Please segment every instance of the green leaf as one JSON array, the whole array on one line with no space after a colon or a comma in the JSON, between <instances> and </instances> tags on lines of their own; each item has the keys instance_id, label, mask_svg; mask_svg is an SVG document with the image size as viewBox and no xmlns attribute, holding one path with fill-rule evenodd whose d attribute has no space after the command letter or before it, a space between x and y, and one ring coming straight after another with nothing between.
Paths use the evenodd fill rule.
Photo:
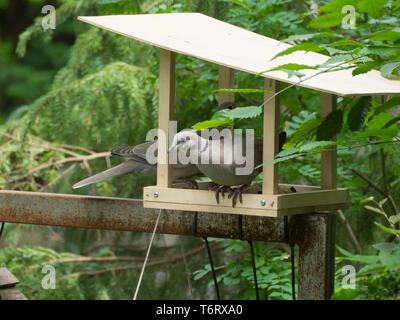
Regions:
<instances>
[{"instance_id":1,"label":"green leaf","mask_svg":"<svg viewBox=\"0 0 400 320\"><path fill-rule=\"evenodd\" d=\"M393 97L389 100L385 102L377 108L376 109L374 113L374 117L378 115L378 114L394 107L396 107L400 105L400 96L397 96Z\"/></svg>"},{"instance_id":2,"label":"green leaf","mask_svg":"<svg viewBox=\"0 0 400 320\"><path fill-rule=\"evenodd\" d=\"M330 2L320 7L319 10L321 12L342 12L342 8L347 5L351 5L355 7L360 0L333 0L335 1L330 1Z\"/></svg>"},{"instance_id":3,"label":"green leaf","mask_svg":"<svg viewBox=\"0 0 400 320\"><path fill-rule=\"evenodd\" d=\"M298 157L302 156L302 154L299 154L295 153L297 154L292 154L288 156L277 158L273 160L263 163L257 166L256 169L264 165L271 164L275 164L281 162Z\"/></svg>"},{"instance_id":4,"label":"green leaf","mask_svg":"<svg viewBox=\"0 0 400 320\"><path fill-rule=\"evenodd\" d=\"M279 54L275 55L273 59L277 58L278 57L290 54L297 51L304 51L309 52L307 51L317 52L321 52L325 50L325 49L318 44L313 42L306 42L291 47L278 53Z\"/></svg>"},{"instance_id":5,"label":"green leaf","mask_svg":"<svg viewBox=\"0 0 400 320\"><path fill-rule=\"evenodd\" d=\"M324 28L329 28L338 26L342 24L342 21L345 16L345 14L334 12L336 13L329 13L312 20L310 22L307 26L315 29Z\"/></svg>"},{"instance_id":6,"label":"green leaf","mask_svg":"<svg viewBox=\"0 0 400 320\"><path fill-rule=\"evenodd\" d=\"M392 254L389 253L384 251L380 251L379 253L379 257L382 263L390 269L399 269L400 267L400 255Z\"/></svg>"},{"instance_id":7,"label":"green leaf","mask_svg":"<svg viewBox=\"0 0 400 320\"><path fill-rule=\"evenodd\" d=\"M218 92L224 92L241 93L261 93L272 92L269 90L260 89L250 88L244 88L236 89L222 88L224 89L219 89L215 91Z\"/></svg>"},{"instance_id":8,"label":"green leaf","mask_svg":"<svg viewBox=\"0 0 400 320\"><path fill-rule=\"evenodd\" d=\"M359 42L348 39L343 39L345 40L341 40L330 43L329 44L330 47L347 46L354 46L358 47L363 46L363 44Z\"/></svg>"},{"instance_id":9,"label":"green leaf","mask_svg":"<svg viewBox=\"0 0 400 320\"><path fill-rule=\"evenodd\" d=\"M325 148L331 146L338 144L334 141L315 141L317 142L313 142L302 145L298 150L300 152L308 152L312 150Z\"/></svg>"},{"instance_id":10,"label":"green leaf","mask_svg":"<svg viewBox=\"0 0 400 320\"><path fill-rule=\"evenodd\" d=\"M357 9L368 14L374 18L378 18L379 17L383 14L382 10L385 5L388 1L389 0L361 0L361 2L357 4Z\"/></svg>"},{"instance_id":11,"label":"green leaf","mask_svg":"<svg viewBox=\"0 0 400 320\"><path fill-rule=\"evenodd\" d=\"M383 62L381 61L370 61L365 63L357 65L357 67L353 70L352 75L355 76L357 75L366 73L381 66Z\"/></svg>"},{"instance_id":12,"label":"green leaf","mask_svg":"<svg viewBox=\"0 0 400 320\"><path fill-rule=\"evenodd\" d=\"M400 214L396 214L398 215L393 215L389 217L389 221L393 224L395 224L399 222L400 222Z\"/></svg>"},{"instance_id":13,"label":"green leaf","mask_svg":"<svg viewBox=\"0 0 400 320\"><path fill-rule=\"evenodd\" d=\"M390 127L398 122L400 122L400 116L399 116L395 118L394 118L389 121L382 127L383 129L390 128Z\"/></svg>"},{"instance_id":14,"label":"green leaf","mask_svg":"<svg viewBox=\"0 0 400 320\"><path fill-rule=\"evenodd\" d=\"M372 129L361 132L354 132L354 136L357 138L372 137L376 137L389 140L396 136L397 136L397 134L398 130L390 128L386 128L388 129Z\"/></svg>"},{"instance_id":15,"label":"green leaf","mask_svg":"<svg viewBox=\"0 0 400 320\"><path fill-rule=\"evenodd\" d=\"M374 199L374 197L372 196L369 197L360 201L360 204L362 204L373 201Z\"/></svg>"},{"instance_id":16,"label":"green leaf","mask_svg":"<svg viewBox=\"0 0 400 320\"><path fill-rule=\"evenodd\" d=\"M347 260L352 261L365 263L369 264L373 264L379 262L379 258L378 256L366 255L351 255L340 259L343 260Z\"/></svg>"},{"instance_id":17,"label":"green leaf","mask_svg":"<svg viewBox=\"0 0 400 320\"><path fill-rule=\"evenodd\" d=\"M210 128L214 128L220 126L228 126L232 125L232 123L231 119L227 118L223 120L210 120L196 123L196 124L192 126L193 129L197 131L200 130L202 130Z\"/></svg>"},{"instance_id":18,"label":"green leaf","mask_svg":"<svg viewBox=\"0 0 400 320\"><path fill-rule=\"evenodd\" d=\"M400 61L396 61L394 62L390 62L383 65L382 66L380 69L381 74L383 77L387 77L391 74L392 74L395 69L399 69L398 68L400 64Z\"/></svg>"},{"instance_id":19,"label":"green leaf","mask_svg":"<svg viewBox=\"0 0 400 320\"><path fill-rule=\"evenodd\" d=\"M373 246L374 248L380 251L383 251L391 253L398 245L398 244L390 242L383 242L385 243L381 243L375 244Z\"/></svg>"},{"instance_id":20,"label":"green leaf","mask_svg":"<svg viewBox=\"0 0 400 320\"><path fill-rule=\"evenodd\" d=\"M320 141L328 141L339 133L342 127L343 123L343 110L341 109L337 109L332 112L324 119L320 125L317 130L317 140Z\"/></svg>"},{"instance_id":21,"label":"green leaf","mask_svg":"<svg viewBox=\"0 0 400 320\"><path fill-rule=\"evenodd\" d=\"M379 202L379 206L382 207L383 207L383 205L387 202L388 198L385 198L380 201Z\"/></svg>"},{"instance_id":22,"label":"green leaf","mask_svg":"<svg viewBox=\"0 0 400 320\"><path fill-rule=\"evenodd\" d=\"M395 41L400 39L400 28L395 28L391 30L385 30L374 33L370 38L371 40L390 41L395 42Z\"/></svg>"},{"instance_id":23,"label":"green leaf","mask_svg":"<svg viewBox=\"0 0 400 320\"><path fill-rule=\"evenodd\" d=\"M387 58L392 55L398 55L399 53L399 47L395 47L392 45L385 45L381 44L381 45L368 46L364 46L358 53L361 55L377 55L382 57L383 58Z\"/></svg>"},{"instance_id":24,"label":"green leaf","mask_svg":"<svg viewBox=\"0 0 400 320\"><path fill-rule=\"evenodd\" d=\"M318 69L318 66L312 66L300 64L290 63L286 64L284 64L274 68L267 70L267 72L272 71L283 70L281 69L288 70L293 70L298 71L296 70L311 69Z\"/></svg>"},{"instance_id":25,"label":"green leaf","mask_svg":"<svg viewBox=\"0 0 400 320\"><path fill-rule=\"evenodd\" d=\"M370 211L383 215L385 215L385 212L384 212L378 208L367 205L365 205L364 208Z\"/></svg>"},{"instance_id":26,"label":"green leaf","mask_svg":"<svg viewBox=\"0 0 400 320\"><path fill-rule=\"evenodd\" d=\"M381 224L377 222L374 222L375 224L376 225L381 229L386 232L391 234L396 235L396 233L393 229L386 227Z\"/></svg>"},{"instance_id":27,"label":"green leaf","mask_svg":"<svg viewBox=\"0 0 400 320\"><path fill-rule=\"evenodd\" d=\"M302 139L309 134L319 126L322 120L321 118L314 118L316 119L311 119L303 123L294 133L291 137L289 142L287 143L287 147L290 148L292 147L298 142Z\"/></svg>"},{"instance_id":28,"label":"green leaf","mask_svg":"<svg viewBox=\"0 0 400 320\"><path fill-rule=\"evenodd\" d=\"M371 98L370 96L366 96L358 99L358 100L351 109L348 115L347 122L351 131L358 131L361 127L365 120L365 118L369 111L371 107Z\"/></svg>"},{"instance_id":29,"label":"green leaf","mask_svg":"<svg viewBox=\"0 0 400 320\"><path fill-rule=\"evenodd\" d=\"M368 275L372 273L383 272L388 268L381 263L375 263L377 264L372 264L366 265L357 272L357 275Z\"/></svg>"},{"instance_id":30,"label":"green leaf","mask_svg":"<svg viewBox=\"0 0 400 320\"><path fill-rule=\"evenodd\" d=\"M349 61L353 60L354 59L352 55L346 54L339 54L329 58L328 60L323 63L322 67L328 66L332 64L336 64L340 62Z\"/></svg>"},{"instance_id":31,"label":"green leaf","mask_svg":"<svg viewBox=\"0 0 400 320\"><path fill-rule=\"evenodd\" d=\"M292 35L285 39L281 40L282 42L301 41L301 42L305 41L318 37L340 38L343 38L343 35L328 31L330 32L319 32L304 34L298 34Z\"/></svg>"},{"instance_id":32,"label":"green leaf","mask_svg":"<svg viewBox=\"0 0 400 320\"><path fill-rule=\"evenodd\" d=\"M260 116L262 112L262 108L258 106L250 106L246 107L239 107L231 110L227 110L226 114L231 120L238 119L254 118Z\"/></svg>"}]
</instances>

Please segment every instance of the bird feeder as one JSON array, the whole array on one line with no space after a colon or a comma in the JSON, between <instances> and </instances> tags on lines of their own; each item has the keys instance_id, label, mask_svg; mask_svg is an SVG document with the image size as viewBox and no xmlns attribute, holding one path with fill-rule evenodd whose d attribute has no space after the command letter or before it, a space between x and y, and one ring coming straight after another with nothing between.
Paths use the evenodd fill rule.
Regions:
<instances>
[{"instance_id":1,"label":"bird feeder","mask_svg":"<svg viewBox=\"0 0 400 320\"><path fill-rule=\"evenodd\" d=\"M292 185L278 185L278 164L268 164L263 166L263 177L261 193L243 193L243 202L233 207L230 199L221 198L219 203L216 202L214 193L207 190L208 182L201 183L200 190L185 189L172 183L172 166L165 160L169 158L168 151L169 123L174 117L175 73L175 53L187 55L219 65L219 88L233 88L234 70L239 70L264 77L265 100L269 100L264 106L263 163L273 160L278 152L278 143L280 108L279 95L273 96L279 90L279 82L294 83L298 82L282 71L264 72L274 67L288 63L309 65L322 64L330 57L316 53L300 51L272 60L276 54L290 47L290 45L255 33L198 13L169 13L167 14L119 15L79 17L79 20L160 48L159 101L159 118L158 127L166 133L165 139L159 138L157 176L157 185L144 187L144 207L178 210L268 216L275 217L347 208L349 201L349 193L347 189L337 188L337 152L335 147L330 147L321 151L321 186L294 186L296 193L283 193L279 191ZM381 95L399 93L400 87L399 82L385 79L376 70L354 77L349 69L334 72L323 73L296 84L299 86L320 91L321 97L321 117L325 117L336 108L337 96ZM233 100L233 94L229 92L220 92L218 98L220 103ZM315 70L305 70L306 77L312 75Z\"/></svg>"}]
</instances>

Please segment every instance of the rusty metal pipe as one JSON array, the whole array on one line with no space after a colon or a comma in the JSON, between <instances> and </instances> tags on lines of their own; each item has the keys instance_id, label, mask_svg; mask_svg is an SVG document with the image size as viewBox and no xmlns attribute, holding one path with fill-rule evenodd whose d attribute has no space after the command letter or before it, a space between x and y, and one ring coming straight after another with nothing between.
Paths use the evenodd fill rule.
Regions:
<instances>
[{"instance_id":1,"label":"rusty metal pipe","mask_svg":"<svg viewBox=\"0 0 400 320\"><path fill-rule=\"evenodd\" d=\"M152 232L159 209L148 209L143 208L142 200L132 199L45 193L1 190L0 195L0 221L16 223L115 230L142 232ZM328 299L333 291L334 267L334 237L335 215L314 213L294 216L289 221L289 241L299 245L299 280L298 299ZM277 218L242 215L242 240L249 240L275 242L284 242L284 227L283 218ZM213 237L239 239L239 215L199 212L197 223L197 237ZM193 235L194 212L188 212L167 210L161 215L157 232L166 234Z\"/></svg>"}]
</instances>

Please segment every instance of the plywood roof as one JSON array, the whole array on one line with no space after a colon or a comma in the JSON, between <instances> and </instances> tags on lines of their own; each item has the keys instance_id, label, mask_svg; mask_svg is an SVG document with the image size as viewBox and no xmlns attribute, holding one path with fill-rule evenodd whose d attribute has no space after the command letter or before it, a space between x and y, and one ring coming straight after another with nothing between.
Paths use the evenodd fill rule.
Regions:
<instances>
[{"instance_id":1,"label":"plywood roof","mask_svg":"<svg viewBox=\"0 0 400 320\"><path fill-rule=\"evenodd\" d=\"M195 57L204 60L254 74L260 73L273 67L288 63L293 63L309 65L321 64L330 57L312 52L295 52L289 55L270 61L276 54L290 46L290 45L255 33L198 13L168 13L166 14L123 15L93 16L79 17L80 20L104 29L165 49ZM384 79L377 70L353 77L350 69L322 74L300 83L300 86L343 96L356 95L371 95L394 94L400 93L400 81ZM290 83L295 83L299 81L297 77L288 78L287 73L280 71L273 71L262 75L269 78ZM318 72L314 70L301 70L307 77Z\"/></svg>"}]
</instances>

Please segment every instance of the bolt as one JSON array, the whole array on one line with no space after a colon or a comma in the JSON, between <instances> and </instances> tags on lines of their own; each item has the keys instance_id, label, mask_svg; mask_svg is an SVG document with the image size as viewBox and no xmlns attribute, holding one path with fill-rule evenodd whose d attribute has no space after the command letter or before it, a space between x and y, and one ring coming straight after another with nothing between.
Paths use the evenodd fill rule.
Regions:
<instances>
[{"instance_id":1,"label":"bolt","mask_svg":"<svg viewBox=\"0 0 400 320\"><path fill-rule=\"evenodd\" d=\"M260 201L261 206L265 206L266 205L266 201L264 199Z\"/></svg>"},{"instance_id":2,"label":"bolt","mask_svg":"<svg viewBox=\"0 0 400 320\"><path fill-rule=\"evenodd\" d=\"M154 198L158 198L159 194L158 192L154 192Z\"/></svg>"}]
</instances>

